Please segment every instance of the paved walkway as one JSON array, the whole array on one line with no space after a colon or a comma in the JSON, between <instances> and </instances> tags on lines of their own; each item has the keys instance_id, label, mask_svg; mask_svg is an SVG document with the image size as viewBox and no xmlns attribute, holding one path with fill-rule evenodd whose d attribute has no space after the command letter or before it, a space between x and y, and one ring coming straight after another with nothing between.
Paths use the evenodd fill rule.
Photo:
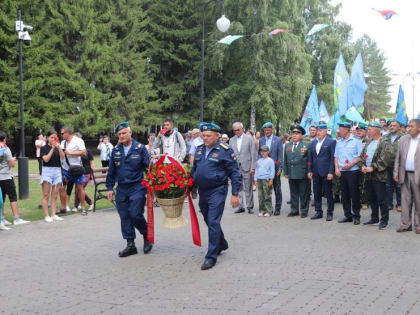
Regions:
<instances>
[{"instance_id":1,"label":"paved walkway","mask_svg":"<svg viewBox=\"0 0 420 315\"><path fill-rule=\"evenodd\" d=\"M342 216L342 208L337 206L334 222L285 217L290 207L285 205L280 217L262 218L247 214L235 215L230 207L226 208L223 225L230 247L220 258L214 269L204 272L200 270L207 244L206 228L200 216L202 236L205 245L202 249L192 245L190 227L174 230L163 229L161 210L156 211L156 245L150 255L140 254L122 259L116 254L125 245L120 236L118 214L114 211L102 211L83 217L78 215L68 217L62 222L51 224L38 222L16 227L7 232L0 231L0 313L5 314L272 314L420 314L420 236L413 233L396 234L399 213L391 212L391 229L379 231L377 227L355 226L351 224L337 224L336 219ZM363 211L363 222L371 211ZM285 200L287 184L283 182ZM137 243L142 247L142 239Z\"/></svg>"}]
</instances>

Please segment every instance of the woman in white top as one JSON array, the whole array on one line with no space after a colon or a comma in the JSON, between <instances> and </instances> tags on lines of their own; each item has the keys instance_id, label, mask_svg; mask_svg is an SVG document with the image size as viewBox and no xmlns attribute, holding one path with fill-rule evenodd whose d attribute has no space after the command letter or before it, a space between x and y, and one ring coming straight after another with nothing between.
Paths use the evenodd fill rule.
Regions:
<instances>
[{"instance_id":1,"label":"woman in white top","mask_svg":"<svg viewBox=\"0 0 420 315\"><path fill-rule=\"evenodd\" d=\"M43 134L40 134L35 142L36 152L36 157L38 161L39 171L40 176L42 172L42 159L40 153L40 151L41 147L45 145L46 143L44 139Z\"/></svg>"}]
</instances>

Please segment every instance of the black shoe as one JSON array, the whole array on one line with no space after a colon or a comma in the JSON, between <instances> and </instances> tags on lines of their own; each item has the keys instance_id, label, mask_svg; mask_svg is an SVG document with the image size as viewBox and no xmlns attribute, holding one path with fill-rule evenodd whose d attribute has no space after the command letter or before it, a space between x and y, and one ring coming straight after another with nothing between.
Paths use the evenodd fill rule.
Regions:
<instances>
[{"instance_id":1,"label":"black shoe","mask_svg":"<svg viewBox=\"0 0 420 315\"><path fill-rule=\"evenodd\" d=\"M379 230L382 230L386 229L388 224L386 222L382 222L382 220L379 225Z\"/></svg>"},{"instance_id":2,"label":"black shoe","mask_svg":"<svg viewBox=\"0 0 420 315\"><path fill-rule=\"evenodd\" d=\"M326 221L332 221L333 219L333 214L327 214Z\"/></svg>"},{"instance_id":3,"label":"black shoe","mask_svg":"<svg viewBox=\"0 0 420 315\"><path fill-rule=\"evenodd\" d=\"M290 199L288 202L287 200L287 204L291 204L291 203Z\"/></svg>"},{"instance_id":4,"label":"black shoe","mask_svg":"<svg viewBox=\"0 0 420 315\"><path fill-rule=\"evenodd\" d=\"M279 216L280 214L280 210L274 210L276 211L272 214L275 216Z\"/></svg>"},{"instance_id":5,"label":"black shoe","mask_svg":"<svg viewBox=\"0 0 420 315\"><path fill-rule=\"evenodd\" d=\"M412 231L412 225L411 225L407 228L401 227L396 230L396 232L407 232Z\"/></svg>"},{"instance_id":6,"label":"black shoe","mask_svg":"<svg viewBox=\"0 0 420 315\"><path fill-rule=\"evenodd\" d=\"M125 257L136 254L138 253L134 241L131 240L127 240L127 244L126 248L121 251L118 253L119 257Z\"/></svg>"},{"instance_id":7,"label":"black shoe","mask_svg":"<svg viewBox=\"0 0 420 315\"><path fill-rule=\"evenodd\" d=\"M254 212L252 208L249 208L248 211L249 214L254 214Z\"/></svg>"},{"instance_id":8,"label":"black shoe","mask_svg":"<svg viewBox=\"0 0 420 315\"><path fill-rule=\"evenodd\" d=\"M311 206L314 207L315 207L315 203L312 203Z\"/></svg>"},{"instance_id":9,"label":"black shoe","mask_svg":"<svg viewBox=\"0 0 420 315\"><path fill-rule=\"evenodd\" d=\"M202 265L201 266L201 270L206 270L210 269L216 265L216 261L210 260L211 259L206 259Z\"/></svg>"},{"instance_id":10,"label":"black shoe","mask_svg":"<svg viewBox=\"0 0 420 315\"><path fill-rule=\"evenodd\" d=\"M219 255L220 255L222 251L224 251L228 249L229 248L228 245L227 241L224 245L219 248L218 256Z\"/></svg>"},{"instance_id":11,"label":"black shoe","mask_svg":"<svg viewBox=\"0 0 420 315\"><path fill-rule=\"evenodd\" d=\"M360 218L354 218L353 221L354 225L359 225L360 223Z\"/></svg>"},{"instance_id":12,"label":"black shoe","mask_svg":"<svg viewBox=\"0 0 420 315\"><path fill-rule=\"evenodd\" d=\"M299 216L302 218L305 218L309 215L307 213L303 213Z\"/></svg>"},{"instance_id":13,"label":"black shoe","mask_svg":"<svg viewBox=\"0 0 420 315\"><path fill-rule=\"evenodd\" d=\"M353 219L351 218L346 217L338 221L338 223L348 223L353 222Z\"/></svg>"},{"instance_id":14,"label":"black shoe","mask_svg":"<svg viewBox=\"0 0 420 315\"><path fill-rule=\"evenodd\" d=\"M370 220L366 222L362 224L364 225L378 225L379 221L375 221L371 219L372 220Z\"/></svg>"},{"instance_id":15,"label":"black shoe","mask_svg":"<svg viewBox=\"0 0 420 315\"><path fill-rule=\"evenodd\" d=\"M314 216L311 217L311 220L314 220L323 218L323 214L321 212L317 212Z\"/></svg>"},{"instance_id":16,"label":"black shoe","mask_svg":"<svg viewBox=\"0 0 420 315\"><path fill-rule=\"evenodd\" d=\"M233 213L237 214L245 212L245 209L243 208L241 208L237 210Z\"/></svg>"},{"instance_id":17,"label":"black shoe","mask_svg":"<svg viewBox=\"0 0 420 315\"><path fill-rule=\"evenodd\" d=\"M339 195L335 195L334 198L334 203L340 203L340 199Z\"/></svg>"},{"instance_id":18,"label":"black shoe","mask_svg":"<svg viewBox=\"0 0 420 315\"><path fill-rule=\"evenodd\" d=\"M196 199L198 195L197 192L192 192L191 195L192 199Z\"/></svg>"},{"instance_id":19,"label":"black shoe","mask_svg":"<svg viewBox=\"0 0 420 315\"><path fill-rule=\"evenodd\" d=\"M153 244L146 238L148 237L144 237L144 243L143 250L144 254L148 254L152 249L153 248Z\"/></svg>"},{"instance_id":20,"label":"black shoe","mask_svg":"<svg viewBox=\"0 0 420 315\"><path fill-rule=\"evenodd\" d=\"M299 216L299 213L298 212L294 213L290 212L287 216L290 217Z\"/></svg>"}]
</instances>

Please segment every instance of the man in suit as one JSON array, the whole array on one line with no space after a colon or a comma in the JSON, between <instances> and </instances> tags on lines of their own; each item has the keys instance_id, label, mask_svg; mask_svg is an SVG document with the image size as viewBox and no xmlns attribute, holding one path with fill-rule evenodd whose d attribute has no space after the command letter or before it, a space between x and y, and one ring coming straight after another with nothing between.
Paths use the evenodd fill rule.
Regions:
<instances>
[{"instance_id":1,"label":"man in suit","mask_svg":"<svg viewBox=\"0 0 420 315\"><path fill-rule=\"evenodd\" d=\"M289 180L290 191L291 195L291 211L288 215L289 217L298 216L300 207L300 214L301 218L306 218L308 213L310 192L310 181L308 178L308 158L310 155L310 143L302 141L302 138L305 133L305 129L299 125L292 125L290 129L292 136L292 141L285 145L284 166L284 172L285 178Z\"/></svg>"},{"instance_id":2,"label":"man in suit","mask_svg":"<svg viewBox=\"0 0 420 315\"><path fill-rule=\"evenodd\" d=\"M266 122L262 127L265 136L259 139L259 145L260 149L264 145L268 146L270 150L270 156L275 163L275 171L276 173L274 178L273 185L276 200L275 205L274 217L280 215L280 213L282 202L281 179L282 166L283 150L282 139L274 135L273 134L273 126L271 122Z\"/></svg>"},{"instance_id":3,"label":"man in suit","mask_svg":"<svg viewBox=\"0 0 420 315\"><path fill-rule=\"evenodd\" d=\"M309 159L309 169L308 178L313 180L313 188L315 203L315 208L316 214L310 219L314 220L323 218L322 203L322 191L324 191L327 199L327 216L326 221L331 221L333 217L334 205L334 201L332 189L332 183L334 171L334 156L336 141L327 136L327 124L321 121L317 129L317 140L312 141Z\"/></svg>"},{"instance_id":4,"label":"man in suit","mask_svg":"<svg viewBox=\"0 0 420 315\"><path fill-rule=\"evenodd\" d=\"M402 195L402 210L400 227L396 232L404 232L412 230L412 206L414 202L414 224L416 233L420 235L420 143L420 119L412 119L409 123L408 134L400 138L394 166L394 180L402 185L401 193Z\"/></svg>"},{"instance_id":5,"label":"man in suit","mask_svg":"<svg viewBox=\"0 0 420 315\"><path fill-rule=\"evenodd\" d=\"M245 195L247 209L249 214L253 214L254 201L253 198L252 179L255 172L256 157L257 157L255 144L252 137L244 133L244 128L242 122L235 122L233 125L235 136L231 138L229 143L234 152L242 178L242 185L239 194L239 198L240 202L239 209L234 212L239 213L245 212L243 193Z\"/></svg>"}]
</instances>

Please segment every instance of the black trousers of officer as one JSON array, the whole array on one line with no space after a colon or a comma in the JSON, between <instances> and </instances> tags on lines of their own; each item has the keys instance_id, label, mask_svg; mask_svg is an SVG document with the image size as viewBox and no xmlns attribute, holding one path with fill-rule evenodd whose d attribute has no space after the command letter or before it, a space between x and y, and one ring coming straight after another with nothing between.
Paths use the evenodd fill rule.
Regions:
<instances>
[{"instance_id":1,"label":"black trousers of officer","mask_svg":"<svg viewBox=\"0 0 420 315\"><path fill-rule=\"evenodd\" d=\"M279 169L276 165L275 170L275 174L273 182L273 188L275 196L275 211L279 211L281 210L282 200L281 181L281 176L277 176L277 171L278 173Z\"/></svg>"},{"instance_id":2,"label":"black trousers of officer","mask_svg":"<svg viewBox=\"0 0 420 315\"><path fill-rule=\"evenodd\" d=\"M344 212L345 217L350 218L356 218L360 219L360 209L361 205L360 200L359 184L360 178L360 170L354 171L342 171L340 179L341 189L341 195Z\"/></svg>"},{"instance_id":3,"label":"black trousers of officer","mask_svg":"<svg viewBox=\"0 0 420 315\"><path fill-rule=\"evenodd\" d=\"M387 224L389 219L389 211L386 199L386 183L373 180L366 180L366 191L372 212L371 217L372 221L379 222L379 208L381 213L381 217L380 221Z\"/></svg>"},{"instance_id":4,"label":"black trousers of officer","mask_svg":"<svg viewBox=\"0 0 420 315\"><path fill-rule=\"evenodd\" d=\"M227 247L227 242L225 238L220 224L224 209L228 190L228 185L223 185L210 189L199 189L199 206L205 221L208 227L208 239L209 241L208 250L205 258L217 261L220 248Z\"/></svg>"},{"instance_id":5,"label":"black trousers of officer","mask_svg":"<svg viewBox=\"0 0 420 315\"><path fill-rule=\"evenodd\" d=\"M118 185L115 199L117 208L121 221L121 228L123 239L133 240L136 238L135 227L143 236L147 236L147 222L143 215L146 198L146 192L144 187L143 187L137 183L133 185Z\"/></svg>"},{"instance_id":6,"label":"black trousers of officer","mask_svg":"<svg viewBox=\"0 0 420 315\"><path fill-rule=\"evenodd\" d=\"M322 213L322 193L324 192L327 199L327 214L333 214L334 208L334 201L332 189L332 180L328 180L326 176L320 176L314 174L312 181L313 181L313 187L315 206L315 211Z\"/></svg>"},{"instance_id":7,"label":"black trousers of officer","mask_svg":"<svg viewBox=\"0 0 420 315\"><path fill-rule=\"evenodd\" d=\"M306 179L289 179L289 183L291 196L291 213L299 213L299 202L300 204L300 210L301 214L308 213L309 208L310 192L310 183L309 179L305 178Z\"/></svg>"}]
</instances>

